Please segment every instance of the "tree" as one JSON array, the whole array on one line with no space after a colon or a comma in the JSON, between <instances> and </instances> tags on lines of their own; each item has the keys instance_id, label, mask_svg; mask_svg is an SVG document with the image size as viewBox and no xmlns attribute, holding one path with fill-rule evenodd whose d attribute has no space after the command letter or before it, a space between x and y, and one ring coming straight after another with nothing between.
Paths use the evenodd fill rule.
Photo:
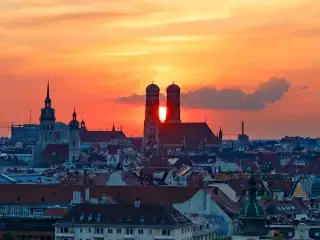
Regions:
<instances>
[{"instance_id":1,"label":"tree","mask_svg":"<svg viewBox=\"0 0 320 240\"><path fill-rule=\"evenodd\" d=\"M5 232L3 235L1 240L17 240L17 239L13 234L9 232Z\"/></svg>"}]
</instances>

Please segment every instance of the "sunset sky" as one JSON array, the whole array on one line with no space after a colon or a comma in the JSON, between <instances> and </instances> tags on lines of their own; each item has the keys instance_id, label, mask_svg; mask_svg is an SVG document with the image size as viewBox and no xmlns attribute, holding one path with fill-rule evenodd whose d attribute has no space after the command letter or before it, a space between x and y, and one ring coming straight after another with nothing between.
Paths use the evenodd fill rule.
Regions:
<instances>
[{"instance_id":1,"label":"sunset sky","mask_svg":"<svg viewBox=\"0 0 320 240\"><path fill-rule=\"evenodd\" d=\"M47 79L51 81L53 106L56 110L57 120L66 122L71 119L74 105L90 129L111 129L113 121L118 128L121 124L127 135L142 135L144 112L144 88L153 81L165 92L165 88L174 81L182 90L182 121L206 121L215 133L222 126L225 134L239 133L242 119L246 121L246 132L253 138L273 138L287 135L320 136L320 0L142 0L0 0L0 126L7 126L12 123L29 123L29 110L32 109L32 121L37 122L44 102ZM9 133L5 128L0 128L1 135Z\"/></svg>"}]
</instances>

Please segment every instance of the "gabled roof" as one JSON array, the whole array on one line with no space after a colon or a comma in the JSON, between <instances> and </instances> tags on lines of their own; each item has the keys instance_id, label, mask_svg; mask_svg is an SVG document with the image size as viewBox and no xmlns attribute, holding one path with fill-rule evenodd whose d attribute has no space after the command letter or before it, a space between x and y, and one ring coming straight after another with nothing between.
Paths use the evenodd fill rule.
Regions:
<instances>
[{"instance_id":1,"label":"gabled roof","mask_svg":"<svg viewBox=\"0 0 320 240\"><path fill-rule=\"evenodd\" d=\"M159 140L160 144L182 144L185 138L186 144L186 148L198 148L202 145L204 147L205 143L212 145L218 145L220 142L219 138L216 137L206 123L161 123L159 126Z\"/></svg>"},{"instance_id":2,"label":"gabled roof","mask_svg":"<svg viewBox=\"0 0 320 240\"><path fill-rule=\"evenodd\" d=\"M82 142L108 142L112 139L124 139L126 138L125 134L121 131L89 131L83 130L85 131L80 131L80 138Z\"/></svg>"},{"instance_id":3,"label":"gabled roof","mask_svg":"<svg viewBox=\"0 0 320 240\"><path fill-rule=\"evenodd\" d=\"M170 226L170 227L189 224L193 224L189 219L182 214L171 205L140 205L134 206L134 204L96 204L84 203L76 206L69 210L65 217L57 223L57 225L62 224L65 222L69 223L86 224L94 223L97 224L120 225L125 225L130 226L134 225L147 226Z\"/></svg>"}]
</instances>

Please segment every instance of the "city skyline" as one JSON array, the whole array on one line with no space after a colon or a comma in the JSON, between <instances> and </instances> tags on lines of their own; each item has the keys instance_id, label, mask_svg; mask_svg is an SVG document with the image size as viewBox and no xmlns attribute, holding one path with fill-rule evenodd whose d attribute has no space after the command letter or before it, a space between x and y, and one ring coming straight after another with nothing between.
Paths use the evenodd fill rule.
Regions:
<instances>
[{"instance_id":1,"label":"city skyline","mask_svg":"<svg viewBox=\"0 0 320 240\"><path fill-rule=\"evenodd\" d=\"M0 9L6 10L0 17L0 38L5 40L0 42L0 85L3 90L0 99L0 125L8 125L12 123L28 123L31 108L33 123L38 121L45 94L46 79L50 77L53 106L57 112L57 121L69 122L72 117L73 106L91 129L111 129L113 121L118 126L122 125L128 135L142 136L144 113L144 88L153 81L158 84L163 95L166 87L174 81L182 90L182 121L206 121L216 134L221 125L226 133L239 133L242 119L246 122L246 133L253 138L278 138L285 135L320 136L318 129L320 113L316 105L320 101L319 90L320 62L317 57L320 52L318 45L319 37L320 17L317 11L318 2L309 0L291 1L226 1L202 0L202 4L194 4L178 0L166 1L129 0L113 1L71 1L51 0L45 1L29 0L4 2L0 3ZM0 129L2 135L6 134L6 129ZM166 104L162 98L161 107Z\"/></svg>"}]
</instances>

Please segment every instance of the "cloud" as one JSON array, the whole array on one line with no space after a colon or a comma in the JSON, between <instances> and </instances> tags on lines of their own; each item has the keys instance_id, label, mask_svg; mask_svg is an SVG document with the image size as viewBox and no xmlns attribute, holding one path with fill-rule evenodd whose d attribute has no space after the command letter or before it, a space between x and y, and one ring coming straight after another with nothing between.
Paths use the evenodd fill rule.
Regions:
<instances>
[{"instance_id":1,"label":"cloud","mask_svg":"<svg viewBox=\"0 0 320 240\"><path fill-rule=\"evenodd\" d=\"M2 23L11 26L20 27L31 26L35 27L67 22L79 22L84 23L101 22L106 23L107 21L114 23L115 20L130 20L150 14L177 10L168 5L137 0L113 0L107 1L98 0L94 1L84 0L75 1L69 0L68 1L62 0L52 0L47 3L42 3L42 1L36 0L29 0L25 5L19 6L30 7L25 9L23 13L19 14L7 14ZM11 5L11 9L13 9L15 5ZM48 12L45 14L42 12Z\"/></svg>"},{"instance_id":2,"label":"cloud","mask_svg":"<svg viewBox=\"0 0 320 240\"><path fill-rule=\"evenodd\" d=\"M283 78L273 77L271 79L258 85L257 89L252 93L247 93L241 90L231 89L223 89L219 90L216 88L203 88L181 94L181 103L183 107L197 109L222 109L235 110L254 111L266 108L271 104L283 98L285 93L289 91L291 85L289 81ZM145 95L134 94L129 96L116 98L116 102L128 104L144 104L145 100ZM165 99L165 95L161 95L161 99Z\"/></svg>"}]
</instances>

